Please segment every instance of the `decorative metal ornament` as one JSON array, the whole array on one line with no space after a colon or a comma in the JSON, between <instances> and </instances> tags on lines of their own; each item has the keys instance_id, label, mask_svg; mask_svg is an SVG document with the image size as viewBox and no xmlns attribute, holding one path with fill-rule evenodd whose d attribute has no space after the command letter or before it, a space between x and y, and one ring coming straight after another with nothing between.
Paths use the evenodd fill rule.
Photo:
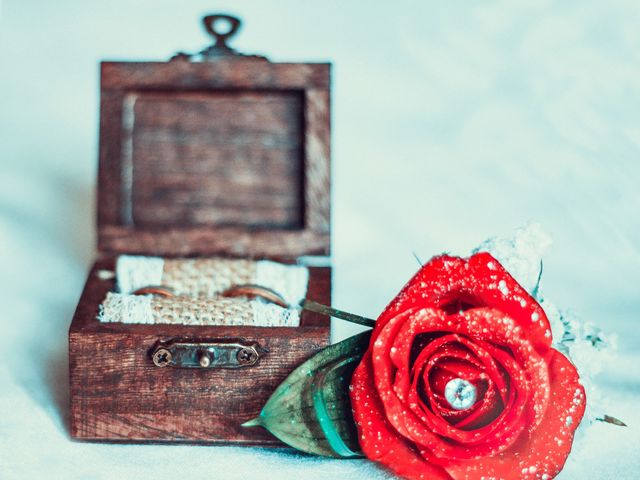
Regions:
<instances>
[{"instance_id":1,"label":"decorative metal ornament","mask_svg":"<svg viewBox=\"0 0 640 480\"><path fill-rule=\"evenodd\" d=\"M240 19L234 16L225 14L215 14L202 17L203 25L207 33L214 38L214 43L197 53L178 52L170 60L188 60L215 61L241 58L245 59L266 61L268 59L261 55L249 55L238 52L227 43L229 39L235 35L240 28L242 23Z\"/></svg>"}]
</instances>

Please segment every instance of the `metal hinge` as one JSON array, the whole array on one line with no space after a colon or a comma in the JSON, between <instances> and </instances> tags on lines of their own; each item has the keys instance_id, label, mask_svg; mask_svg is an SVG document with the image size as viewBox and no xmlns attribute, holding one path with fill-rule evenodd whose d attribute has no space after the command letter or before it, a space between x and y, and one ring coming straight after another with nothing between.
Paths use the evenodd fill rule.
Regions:
<instances>
[{"instance_id":1,"label":"metal hinge","mask_svg":"<svg viewBox=\"0 0 640 480\"><path fill-rule=\"evenodd\" d=\"M185 341L173 341L164 343L160 343L151 350L151 358L154 364L159 367L190 368L240 368L252 366L257 364L262 354L267 352L256 343L249 344L239 341L205 341L201 342Z\"/></svg>"}]
</instances>

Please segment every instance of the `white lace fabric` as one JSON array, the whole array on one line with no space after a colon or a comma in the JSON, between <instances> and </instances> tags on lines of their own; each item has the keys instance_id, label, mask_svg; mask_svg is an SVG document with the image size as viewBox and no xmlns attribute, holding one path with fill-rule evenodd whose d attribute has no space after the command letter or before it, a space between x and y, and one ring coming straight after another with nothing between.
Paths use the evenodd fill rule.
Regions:
<instances>
[{"instance_id":1,"label":"white lace fabric","mask_svg":"<svg viewBox=\"0 0 640 480\"><path fill-rule=\"evenodd\" d=\"M252 300L239 298L195 299L187 297L156 297L149 295L141 296L109 292L101 306L98 318L101 322L137 324L159 324L246 326L279 327L299 327L299 314L297 310L283 308L277 305L265 303L258 300Z\"/></svg>"}]
</instances>

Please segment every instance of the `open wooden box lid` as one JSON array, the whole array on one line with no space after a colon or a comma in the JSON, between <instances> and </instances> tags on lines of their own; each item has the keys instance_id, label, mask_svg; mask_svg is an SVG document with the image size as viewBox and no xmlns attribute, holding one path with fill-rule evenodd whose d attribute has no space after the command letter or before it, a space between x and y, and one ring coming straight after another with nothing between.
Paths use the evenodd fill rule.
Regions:
<instances>
[{"instance_id":1,"label":"open wooden box lid","mask_svg":"<svg viewBox=\"0 0 640 480\"><path fill-rule=\"evenodd\" d=\"M330 246L330 64L272 63L262 57L240 55L226 45L225 41L239 26L234 17L225 17L232 29L224 35L215 31L220 16L205 17L205 26L216 38L216 44L195 55L179 54L168 62L103 62L101 66L100 142L98 192L98 246L101 253L132 253L173 256L226 255L248 257L295 257L303 255L328 255Z\"/></svg>"}]
</instances>

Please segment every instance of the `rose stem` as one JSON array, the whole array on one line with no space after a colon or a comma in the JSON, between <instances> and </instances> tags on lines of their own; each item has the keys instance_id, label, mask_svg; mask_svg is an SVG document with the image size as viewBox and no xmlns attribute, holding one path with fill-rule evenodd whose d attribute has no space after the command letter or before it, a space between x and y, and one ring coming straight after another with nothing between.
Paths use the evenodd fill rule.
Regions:
<instances>
[{"instance_id":1,"label":"rose stem","mask_svg":"<svg viewBox=\"0 0 640 480\"><path fill-rule=\"evenodd\" d=\"M322 314L328 316L344 320L353 323L373 328L376 322L372 319L343 311L321 304L312 300L305 299L301 304L302 309Z\"/></svg>"}]
</instances>

